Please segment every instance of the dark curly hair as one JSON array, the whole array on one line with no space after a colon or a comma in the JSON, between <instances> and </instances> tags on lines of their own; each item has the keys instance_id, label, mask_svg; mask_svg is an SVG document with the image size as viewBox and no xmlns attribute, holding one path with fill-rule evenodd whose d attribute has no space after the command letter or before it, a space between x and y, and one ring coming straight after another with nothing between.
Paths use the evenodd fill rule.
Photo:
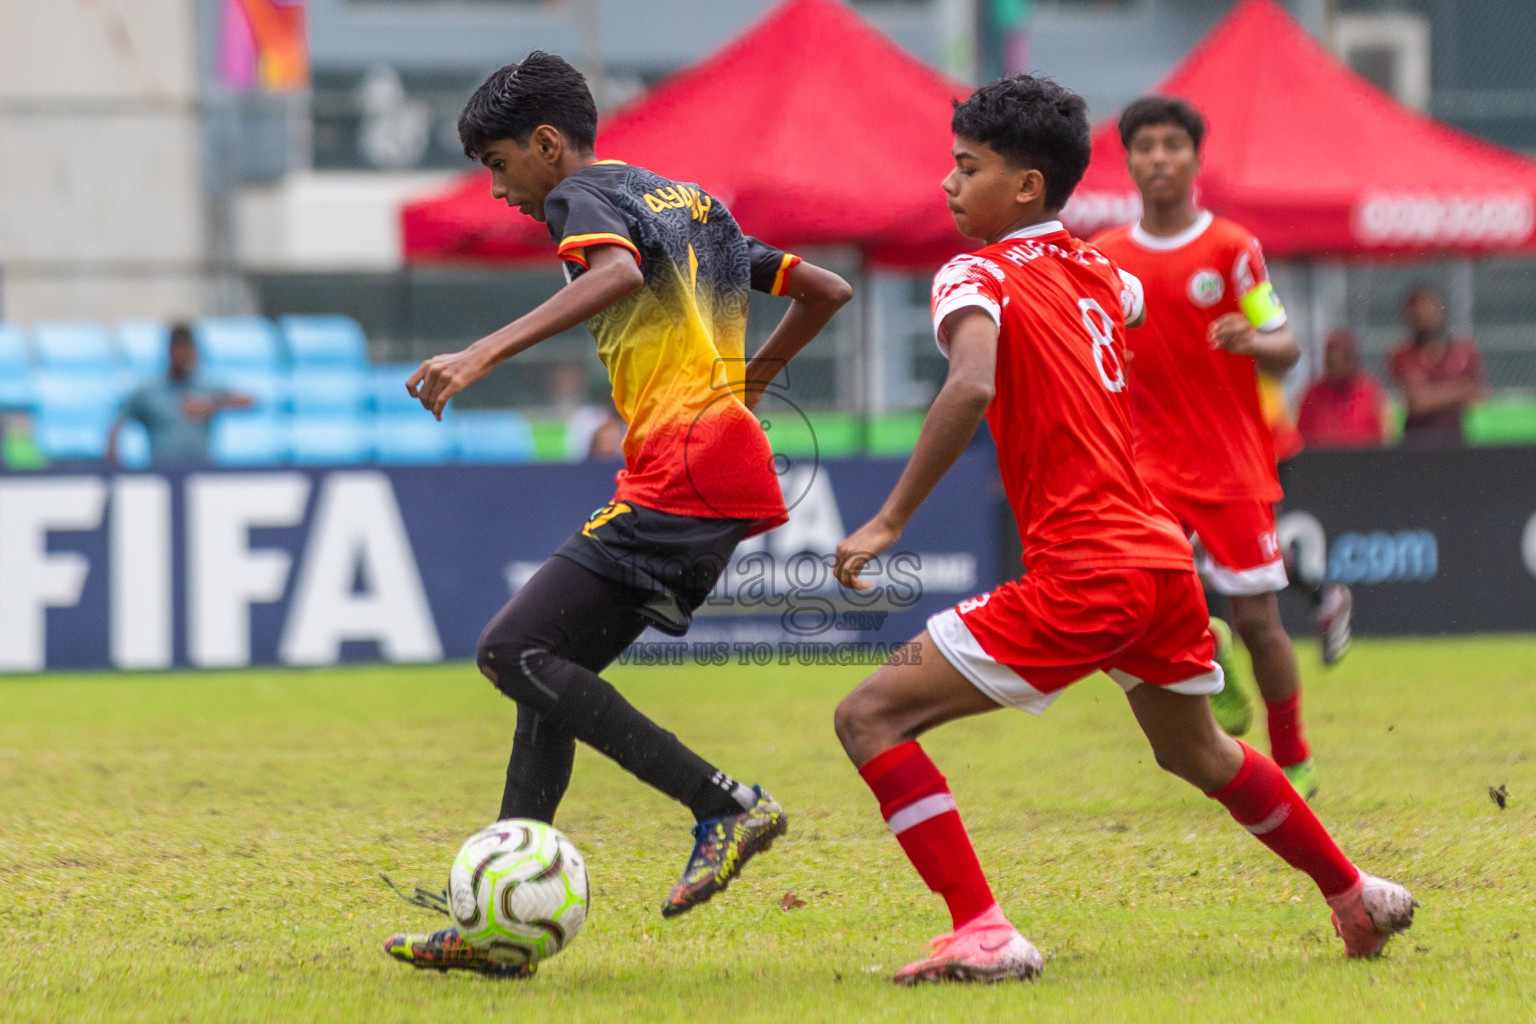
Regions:
<instances>
[{"instance_id":1,"label":"dark curly hair","mask_svg":"<svg viewBox=\"0 0 1536 1024\"><path fill-rule=\"evenodd\" d=\"M1137 131L1144 127L1155 125L1172 125L1184 128L1191 137L1196 153L1200 150L1206 130L1206 124L1202 115L1188 102L1177 97L1147 96L1133 101L1121 114L1118 126L1122 144L1128 149Z\"/></svg>"},{"instance_id":2,"label":"dark curly hair","mask_svg":"<svg viewBox=\"0 0 1536 1024\"><path fill-rule=\"evenodd\" d=\"M1089 163L1091 148L1086 101L1050 79L1018 74L981 87L971 97L955 106L951 127L956 136L985 144L1012 163L1040 171L1046 183L1046 208L1059 211L1081 180Z\"/></svg>"},{"instance_id":3,"label":"dark curly hair","mask_svg":"<svg viewBox=\"0 0 1536 1024\"><path fill-rule=\"evenodd\" d=\"M559 130L573 145L589 151L595 143L597 116L595 103L582 74L560 56L534 50L522 62L505 66L491 75L469 99L458 121L458 132L466 156L478 160L490 145L501 139L511 139L523 145L538 126L547 124Z\"/></svg>"}]
</instances>

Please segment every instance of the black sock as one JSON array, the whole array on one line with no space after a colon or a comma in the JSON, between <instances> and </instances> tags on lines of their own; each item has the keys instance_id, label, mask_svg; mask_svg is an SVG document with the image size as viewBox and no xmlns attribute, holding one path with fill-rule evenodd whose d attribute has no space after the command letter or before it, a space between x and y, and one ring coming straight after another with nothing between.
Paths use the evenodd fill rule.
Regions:
<instances>
[{"instance_id":1,"label":"black sock","mask_svg":"<svg viewBox=\"0 0 1536 1024\"><path fill-rule=\"evenodd\" d=\"M688 806L698 820L739 812L743 807L733 795L736 783L680 742L677 737L642 714L599 675L550 654L535 654L522 660L536 685L540 684L559 695L542 717L617 762L634 776Z\"/></svg>"},{"instance_id":2,"label":"black sock","mask_svg":"<svg viewBox=\"0 0 1536 1024\"><path fill-rule=\"evenodd\" d=\"M750 807L755 798L753 791L717 769L711 775L707 781L687 802L690 809L700 821L737 814Z\"/></svg>"},{"instance_id":3,"label":"black sock","mask_svg":"<svg viewBox=\"0 0 1536 1024\"><path fill-rule=\"evenodd\" d=\"M647 626L625 587L563 557L552 557L486 627L479 644L478 665L484 674L519 705L519 725L509 766L502 810L529 817L553 816L570 776L570 753L557 737L574 737L608 756L637 777L689 807L699 820L735 813L751 802L752 794L681 743L678 738L646 717L597 674Z\"/></svg>"},{"instance_id":4,"label":"black sock","mask_svg":"<svg viewBox=\"0 0 1536 1024\"><path fill-rule=\"evenodd\" d=\"M552 824L555 813L569 783L575 752L576 738L545 722L530 708L520 707L498 820L521 818Z\"/></svg>"}]
</instances>

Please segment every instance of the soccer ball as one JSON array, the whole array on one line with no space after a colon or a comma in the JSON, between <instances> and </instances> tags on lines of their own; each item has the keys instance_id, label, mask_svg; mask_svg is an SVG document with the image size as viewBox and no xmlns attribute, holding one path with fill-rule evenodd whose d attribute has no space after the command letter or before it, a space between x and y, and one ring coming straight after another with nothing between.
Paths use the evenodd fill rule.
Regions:
<instances>
[{"instance_id":1,"label":"soccer ball","mask_svg":"<svg viewBox=\"0 0 1536 1024\"><path fill-rule=\"evenodd\" d=\"M447 890L450 915L464 939L490 960L514 966L546 960L569 944L582 927L588 910L589 886L584 857L564 835L550 825L526 819L509 819L485 827L465 841L452 866Z\"/></svg>"}]
</instances>

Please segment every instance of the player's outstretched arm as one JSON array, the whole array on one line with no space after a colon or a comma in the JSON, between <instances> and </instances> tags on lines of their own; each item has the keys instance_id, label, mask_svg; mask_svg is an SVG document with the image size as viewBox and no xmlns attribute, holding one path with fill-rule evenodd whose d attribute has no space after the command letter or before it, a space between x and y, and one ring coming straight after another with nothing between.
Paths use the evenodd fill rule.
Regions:
<instances>
[{"instance_id":1,"label":"player's outstretched arm","mask_svg":"<svg viewBox=\"0 0 1536 1024\"><path fill-rule=\"evenodd\" d=\"M851 589L866 590L871 586L856 579L866 563L895 543L910 518L971 442L994 396L998 325L979 307L964 307L946 317L941 327L949 342L949 372L924 421L914 451L896 485L877 514L839 545L833 570L841 584Z\"/></svg>"},{"instance_id":2,"label":"player's outstretched arm","mask_svg":"<svg viewBox=\"0 0 1536 1024\"><path fill-rule=\"evenodd\" d=\"M801 260L787 272L784 293L794 301L771 335L746 367L743 400L749 409L756 406L764 390L791 359L823 329L835 313L853 297L852 287L837 274Z\"/></svg>"},{"instance_id":3,"label":"player's outstretched arm","mask_svg":"<svg viewBox=\"0 0 1536 1024\"><path fill-rule=\"evenodd\" d=\"M406 382L407 390L440 420L448 401L504 361L542 341L577 326L641 289L645 281L631 251L616 245L600 245L587 248L588 271L527 314L460 351L436 356L424 361Z\"/></svg>"},{"instance_id":4,"label":"player's outstretched arm","mask_svg":"<svg viewBox=\"0 0 1536 1024\"><path fill-rule=\"evenodd\" d=\"M1300 359L1300 346L1288 325L1267 331L1257 330L1242 313L1229 313L1212 322L1208 330L1208 337L1212 347L1252 357L1260 370L1273 376L1283 376Z\"/></svg>"}]
</instances>

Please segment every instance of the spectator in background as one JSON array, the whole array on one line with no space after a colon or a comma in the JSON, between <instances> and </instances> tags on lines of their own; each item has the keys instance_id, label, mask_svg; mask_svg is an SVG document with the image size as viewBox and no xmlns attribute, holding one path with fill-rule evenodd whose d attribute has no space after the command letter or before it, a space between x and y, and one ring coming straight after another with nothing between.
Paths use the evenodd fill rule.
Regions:
<instances>
[{"instance_id":1,"label":"spectator in background","mask_svg":"<svg viewBox=\"0 0 1536 1024\"><path fill-rule=\"evenodd\" d=\"M1488 397L1481 359L1474 342L1470 337L1450 338L1446 333L1446 312L1443 294L1435 287L1426 285L1413 288L1405 301L1405 317L1411 335L1391 356L1391 377L1404 394L1407 410L1402 442L1406 445L1426 447L1451 447L1463 445L1462 415L1474 404Z\"/></svg>"},{"instance_id":2,"label":"spectator in background","mask_svg":"<svg viewBox=\"0 0 1536 1024\"><path fill-rule=\"evenodd\" d=\"M599 404L590 400L591 378L586 364L580 360L557 363L553 368L549 387L551 408L565 421L565 459L573 462L593 458L621 458L625 426L608 399Z\"/></svg>"},{"instance_id":3,"label":"spectator in background","mask_svg":"<svg viewBox=\"0 0 1536 1024\"><path fill-rule=\"evenodd\" d=\"M185 325L175 325L170 332L167 374L162 378L145 382L128 395L110 432L107 457L110 463L117 464L118 435L124 421L131 420L141 423L148 434L152 465L196 464L208 462L210 425L213 415L220 410L249 408L253 404L251 398L213 385L198 372L196 344L191 329Z\"/></svg>"},{"instance_id":4,"label":"spectator in background","mask_svg":"<svg viewBox=\"0 0 1536 1024\"><path fill-rule=\"evenodd\" d=\"M1323 374L1307 390L1299 406L1298 427L1306 443L1317 448L1359 448L1380 446L1386 439L1385 395L1377 380L1362 368L1355 337L1348 329L1335 329L1325 341Z\"/></svg>"}]
</instances>

